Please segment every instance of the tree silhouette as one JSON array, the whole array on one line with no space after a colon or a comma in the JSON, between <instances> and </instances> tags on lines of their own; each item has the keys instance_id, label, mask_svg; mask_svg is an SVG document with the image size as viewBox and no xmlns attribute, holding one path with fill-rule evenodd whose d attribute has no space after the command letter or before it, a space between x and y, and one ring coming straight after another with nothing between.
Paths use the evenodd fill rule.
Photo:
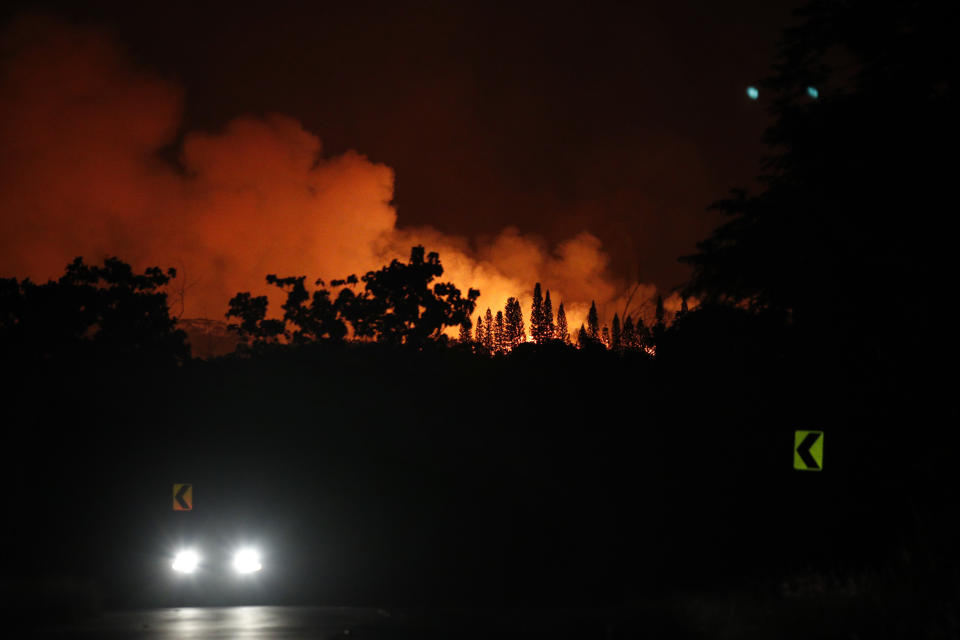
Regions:
<instances>
[{"instance_id":1,"label":"tree silhouette","mask_svg":"<svg viewBox=\"0 0 960 640\"><path fill-rule=\"evenodd\" d=\"M694 268L685 292L708 304L727 303L778 315L816 350L848 354L871 371L904 369L893 363L958 346L948 322L942 294L955 288L956 216L943 216L943 203L955 201L953 163L940 160L942 150L957 148L955 48L949 33L956 21L950 3L917 2L869 3L850 0L846 2L813 2L798 12L799 24L783 33L773 74L761 84L773 98L769 110L774 122L763 135L770 152L759 177L760 191L753 194L738 188L712 206L727 219L684 260ZM884 338L891 323L913 329L896 345ZM817 100L806 91L811 84L817 88Z\"/></svg>"},{"instance_id":2,"label":"tree silhouette","mask_svg":"<svg viewBox=\"0 0 960 640\"><path fill-rule=\"evenodd\" d=\"M561 303L558 308L556 329L554 337L566 344L570 344L570 337L568 329L567 321L563 303Z\"/></svg>"},{"instance_id":3,"label":"tree silhouette","mask_svg":"<svg viewBox=\"0 0 960 640\"><path fill-rule=\"evenodd\" d=\"M489 354L495 353L496 331L494 324L493 316L490 308L488 307L485 313L484 320L484 339L483 344L485 352Z\"/></svg>"},{"instance_id":4,"label":"tree silhouette","mask_svg":"<svg viewBox=\"0 0 960 640\"><path fill-rule=\"evenodd\" d=\"M600 333L598 315L595 303L592 300L590 309L588 313L587 326L588 333L591 338L595 340L599 340L599 331Z\"/></svg>"},{"instance_id":5,"label":"tree silhouette","mask_svg":"<svg viewBox=\"0 0 960 640\"><path fill-rule=\"evenodd\" d=\"M655 326L662 328L665 326L665 310L663 298L661 294L658 294L656 298L655 317Z\"/></svg>"},{"instance_id":6,"label":"tree silhouette","mask_svg":"<svg viewBox=\"0 0 960 640\"><path fill-rule=\"evenodd\" d=\"M591 339L588 333L583 324L581 326L577 333L577 346L582 349L588 347Z\"/></svg>"},{"instance_id":7,"label":"tree silhouette","mask_svg":"<svg viewBox=\"0 0 960 640\"><path fill-rule=\"evenodd\" d=\"M504 315L502 311L498 310L495 318L494 329L494 348L497 353L504 353L507 349L507 342L505 334Z\"/></svg>"},{"instance_id":8,"label":"tree silhouette","mask_svg":"<svg viewBox=\"0 0 960 640\"><path fill-rule=\"evenodd\" d=\"M285 334L285 326L284 321L277 319L267 319L267 314L269 302L266 296L253 296L248 292L242 292L235 295L229 302L229 307L225 317L239 319L239 323L229 323L228 328L233 331L237 332L245 346L262 345L268 343L274 343Z\"/></svg>"},{"instance_id":9,"label":"tree silhouette","mask_svg":"<svg viewBox=\"0 0 960 640\"><path fill-rule=\"evenodd\" d=\"M541 344L549 338L545 328L546 325L543 299L541 289L541 285L538 281L534 287L532 302L530 319L531 325L531 336L536 344Z\"/></svg>"},{"instance_id":10,"label":"tree silhouette","mask_svg":"<svg viewBox=\"0 0 960 640\"><path fill-rule=\"evenodd\" d=\"M486 343L486 329L484 326L482 313L478 318L476 325L474 341L477 349L482 352Z\"/></svg>"},{"instance_id":11,"label":"tree silhouette","mask_svg":"<svg viewBox=\"0 0 960 640\"><path fill-rule=\"evenodd\" d=\"M427 341L440 340L445 328L468 324L480 291L470 289L465 299L452 283L432 283L444 272L436 252L426 255L423 246L414 246L407 264L396 260L379 270L367 272L360 280L354 276L332 281L331 285L342 288L334 301L321 279L316 281L318 289L310 295L304 284L305 276L289 277L267 276L266 281L286 292L282 319L267 319L268 300L265 296L254 297L246 292L237 294L231 301L227 316L238 318L240 323L231 325L245 340L258 344L283 340L292 344L304 344L319 341L341 341L347 334L348 323L355 338L366 338L387 344L422 345ZM352 290L362 282L363 290L359 292Z\"/></svg>"},{"instance_id":12,"label":"tree silhouette","mask_svg":"<svg viewBox=\"0 0 960 640\"><path fill-rule=\"evenodd\" d=\"M610 348L615 351L621 351L623 346L622 339L622 335L620 321L618 316L615 312L612 322L612 327L610 337Z\"/></svg>"},{"instance_id":13,"label":"tree silhouette","mask_svg":"<svg viewBox=\"0 0 960 640\"><path fill-rule=\"evenodd\" d=\"M410 260L406 263L395 260L381 270L367 272L361 279L365 290L355 296L346 293L341 311L354 330L355 336L370 337L382 343L419 345L429 340L438 340L444 329L468 321L479 295L479 290L470 289L466 298L461 297L461 292L451 283L432 284L434 279L444 274L437 252L426 254L422 245L411 248ZM350 283L342 280L331 283L337 286Z\"/></svg>"},{"instance_id":14,"label":"tree silhouette","mask_svg":"<svg viewBox=\"0 0 960 640\"><path fill-rule=\"evenodd\" d=\"M276 286L286 292L282 319L267 319L268 301L266 296L253 297L249 292L239 293L230 300L227 318L238 318L241 322L228 325L232 330L236 331L247 346L260 345L278 342L281 338L293 344L304 344L322 340L342 340L348 331L341 315L341 306L330 301L330 292L322 287L310 294L304 284L305 276L280 278L273 274L266 276L266 282ZM324 281L318 280L317 284L322 285Z\"/></svg>"},{"instance_id":15,"label":"tree silhouette","mask_svg":"<svg viewBox=\"0 0 960 640\"><path fill-rule=\"evenodd\" d=\"M174 269L147 268L142 274L135 273L129 265L114 257L106 259L102 265L88 265L79 257L66 267L65 272L58 280L39 285L28 280L0 279L0 345L11 360L55 360L78 357L112 361L123 360L157 363L165 362L180 363L190 356L184 333L175 327L175 321L170 315L164 288L177 273Z\"/></svg>"},{"instance_id":16,"label":"tree silhouette","mask_svg":"<svg viewBox=\"0 0 960 640\"><path fill-rule=\"evenodd\" d=\"M340 310L330 299L330 292L321 287L310 295L304 285L305 276L280 278L274 275L268 275L266 281L288 292L286 300L282 306L284 313L283 318L287 325L294 328L289 337L294 344L302 344L326 339L338 341L343 339L347 332L346 326L340 315ZM318 280L315 284L324 285L323 280ZM310 305L304 305L309 299Z\"/></svg>"},{"instance_id":17,"label":"tree silhouette","mask_svg":"<svg viewBox=\"0 0 960 640\"><path fill-rule=\"evenodd\" d=\"M555 335L555 329L551 298L549 289L547 290L544 298L543 307L543 321L542 334L545 341L554 339Z\"/></svg>"},{"instance_id":18,"label":"tree silhouette","mask_svg":"<svg viewBox=\"0 0 960 640\"><path fill-rule=\"evenodd\" d=\"M510 297L507 301L505 311L505 330L508 343L511 349L526 341L526 335L521 307L519 302L515 297Z\"/></svg>"},{"instance_id":19,"label":"tree silhouette","mask_svg":"<svg viewBox=\"0 0 960 640\"><path fill-rule=\"evenodd\" d=\"M458 342L461 344L469 344L472 342L471 329L471 325L468 319L468 321L461 323L459 329Z\"/></svg>"}]
</instances>

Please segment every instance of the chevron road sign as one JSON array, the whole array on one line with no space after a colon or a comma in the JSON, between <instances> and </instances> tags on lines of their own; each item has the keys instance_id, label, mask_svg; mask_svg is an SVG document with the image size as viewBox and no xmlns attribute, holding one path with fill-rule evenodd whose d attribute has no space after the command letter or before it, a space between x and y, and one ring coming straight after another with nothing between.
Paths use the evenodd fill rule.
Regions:
<instances>
[{"instance_id":1,"label":"chevron road sign","mask_svg":"<svg viewBox=\"0 0 960 640\"><path fill-rule=\"evenodd\" d=\"M193 509L193 484L173 484L173 510L178 511L189 511Z\"/></svg>"},{"instance_id":2,"label":"chevron road sign","mask_svg":"<svg viewBox=\"0 0 960 640\"><path fill-rule=\"evenodd\" d=\"M823 431L809 430L796 430L795 435L794 458L794 469L806 471L821 471L823 464L823 451L824 435Z\"/></svg>"}]
</instances>

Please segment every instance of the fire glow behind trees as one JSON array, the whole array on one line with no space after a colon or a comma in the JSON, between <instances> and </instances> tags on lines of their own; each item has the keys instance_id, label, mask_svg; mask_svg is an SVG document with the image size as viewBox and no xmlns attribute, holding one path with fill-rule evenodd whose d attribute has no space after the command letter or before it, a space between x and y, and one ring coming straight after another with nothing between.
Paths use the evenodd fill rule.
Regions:
<instances>
[{"instance_id":1,"label":"fire glow behind trees","mask_svg":"<svg viewBox=\"0 0 960 640\"><path fill-rule=\"evenodd\" d=\"M362 127L355 140L341 139L329 151L314 131L331 129L337 138L338 121L304 124L302 112L284 116L285 104L239 104L219 118L198 123L192 114L221 99L209 93L225 78L212 76L194 84L197 64L181 70L186 86L138 48L145 45L125 35L29 12L7 22L0 37L9 53L0 65L0 142L6 153L0 172L0 275L44 280L57 276L64 265L79 254L94 262L116 255L138 268L161 264L177 268L178 280L170 284L172 307L180 317L222 318L229 300L238 290L275 296L276 290L263 282L265 273L326 279L377 269L420 243L443 256L448 278L463 290L473 286L481 290L480 307L503 308L507 297L529 300L533 283L540 281L564 307L572 327L584 322L591 299L605 315L622 306L622 294L642 282L633 313L650 313L655 292L665 293L669 304L680 305L669 293L684 271L674 262L681 249L660 257L665 231L635 232L622 244L623 230L606 222L608 214L666 221L675 246L688 248L712 226L702 209L720 186L700 168L696 144L686 140L654 139L639 145L635 158L619 158L602 148L582 149L575 165L583 164L589 191L559 200L548 192L532 207L529 194L509 192L524 176L516 171L493 184L505 202L490 201L476 189L460 190L457 206L447 206L443 220L418 211L430 203L412 186L424 169L401 158L395 171L391 155L366 138ZM703 189L701 199L671 202L652 177L634 186L635 171L625 167L674 156ZM500 153L511 167L544 144L518 140ZM610 188L591 174L598 154L624 174ZM478 231L470 226L479 205L496 225ZM450 175L450 186L431 180L431 192L449 194L458 179ZM349 104L358 98L342 93L317 102ZM514 18L538 24L542 18L514 11ZM386 107L367 123L394 117ZM465 177L471 181L486 180L479 168ZM482 147L473 153L474 162L487 162ZM550 159L536 170L553 176ZM530 188L540 189L541 178L529 175ZM583 123L589 116L572 113L566 116ZM634 37L615 45L636 48ZM497 136L518 136L491 127ZM528 117L519 106L511 117ZM504 203L513 214L503 221ZM563 28L580 28L575 20Z\"/></svg>"}]
</instances>

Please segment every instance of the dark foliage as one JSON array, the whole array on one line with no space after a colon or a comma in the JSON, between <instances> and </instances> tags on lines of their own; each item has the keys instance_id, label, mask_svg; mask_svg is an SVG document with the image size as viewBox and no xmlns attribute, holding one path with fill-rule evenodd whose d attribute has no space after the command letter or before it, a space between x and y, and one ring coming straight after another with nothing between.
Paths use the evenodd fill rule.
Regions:
<instances>
[{"instance_id":1,"label":"dark foliage","mask_svg":"<svg viewBox=\"0 0 960 640\"><path fill-rule=\"evenodd\" d=\"M531 327L531 336L534 342L538 344L542 344L551 338L551 334L547 330L547 324L541 287L541 283L537 282L534 287L531 309L530 319Z\"/></svg>"},{"instance_id":2,"label":"dark foliage","mask_svg":"<svg viewBox=\"0 0 960 640\"><path fill-rule=\"evenodd\" d=\"M354 275L330 284L341 289L334 300L321 279L316 282L318 289L311 294L304 285L305 276L280 278L274 275L267 275L267 282L286 291L282 319L267 319L268 301L265 296L254 297L245 292L237 294L230 302L227 317L240 319L230 327L239 333L250 347L258 347L277 342L300 345L323 341L342 341L348 334L348 325L354 338L375 340L384 344L422 346L429 341L440 340L445 327L470 325L470 317L480 292L471 288L466 298L450 283L432 283L444 272L436 252L426 255L423 247L413 247L408 263L394 261L377 271L370 271L358 280ZM353 291L362 281L363 291Z\"/></svg>"},{"instance_id":3,"label":"dark foliage","mask_svg":"<svg viewBox=\"0 0 960 640\"><path fill-rule=\"evenodd\" d=\"M566 316L566 315L563 303L561 302L558 308L557 315L557 321L554 338L566 344L570 344L570 338Z\"/></svg>"},{"instance_id":4,"label":"dark foliage","mask_svg":"<svg viewBox=\"0 0 960 640\"><path fill-rule=\"evenodd\" d=\"M511 349L526 341L526 334L521 306L518 300L513 297L509 297L506 303L505 312L505 329L507 341Z\"/></svg>"},{"instance_id":5,"label":"dark foliage","mask_svg":"<svg viewBox=\"0 0 960 640\"><path fill-rule=\"evenodd\" d=\"M156 267L148 268L141 274L134 273L130 266L115 258L106 259L102 266L85 264L80 257L66 267L64 275L45 284L36 284L28 280L0 279L0 347L9 361L25 363L91 359L116 362L127 361L158 364L183 362L189 355L184 333L175 328L175 320L170 317L164 287L176 273L172 268L166 272Z\"/></svg>"},{"instance_id":6,"label":"dark foliage","mask_svg":"<svg viewBox=\"0 0 960 640\"><path fill-rule=\"evenodd\" d=\"M765 135L771 151L761 178L763 189L754 195L738 189L713 206L730 218L685 259L695 270L687 291L708 302L721 301L780 314L808 340L810 353L827 351L896 388L935 351L950 360L957 354L957 331L952 327L957 297L945 293L954 289L957 224L947 204L954 201L957 138L956 50L951 33L956 24L955 8L948 2L822 2L809 3L800 13L801 23L784 34L775 71L763 84L775 97L769 108L775 122ZM819 99L812 99L805 90L812 85L818 89ZM910 327L891 337L891 327Z\"/></svg>"},{"instance_id":7,"label":"dark foliage","mask_svg":"<svg viewBox=\"0 0 960 640\"><path fill-rule=\"evenodd\" d=\"M461 323L458 336L458 342L464 345L471 344L473 340L471 333L471 324L469 318L466 321Z\"/></svg>"},{"instance_id":8,"label":"dark foliage","mask_svg":"<svg viewBox=\"0 0 960 640\"><path fill-rule=\"evenodd\" d=\"M474 289L469 290L467 297L463 298L459 289L449 283L430 284L443 273L438 253L432 252L426 255L423 247L413 247L408 263L393 260L390 265L379 270L369 272L360 279L364 284L364 292L347 298L351 301L343 307L344 318L350 323L357 337L368 337L387 344L423 345L426 341L439 339L445 327L458 325L469 320L480 292ZM339 280L333 284L350 284Z\"/></svg>"},{"instance_id":9,"label":"dark foliage","mask_svg":"<svg viewBox=\"0 0 960 640\"><path fill-rule=\"evenodd\" d=\"M588 314L587 331L589 336L594 340L598 340L600 336L599 321L598 315L595 303L593 300Z\"/></svg>"}]
</instances>

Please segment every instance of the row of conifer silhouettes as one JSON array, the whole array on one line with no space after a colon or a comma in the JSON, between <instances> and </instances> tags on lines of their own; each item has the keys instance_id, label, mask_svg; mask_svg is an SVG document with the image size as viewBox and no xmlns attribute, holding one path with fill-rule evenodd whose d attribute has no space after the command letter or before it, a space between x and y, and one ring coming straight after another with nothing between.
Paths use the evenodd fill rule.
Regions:
<instances>
[{"instance_id":1,"label":"row of conifer silhouettes","mask_svg":"<svg viewBox=\"0 0 960 640\"><path fill-rule=\"evenodd\" d=\"M658 295L656 301L655 321L649 328L640 316L635 320L628 314L623 320L615 313L610 326L601 327L595 302L591 303L586 323L581 325L575 336L571 337L563 303L558 306L555 318L549 289L544 295L539 281L534 288L530 317L530 332L528 336L520 303L516 297L509 297L504 308L494 314L489 307L485 313L479 315L473 327L467 324L460 324L459 343L471 344L478 350L489 354L506 353L526 341L542 344L553 341L580 346L599 345L612 350L642 350L651 353L655 350L656 339L666 329L665 312L662 296ZM686 312L686 300L675 318Z\"/></svg>"}]
</instances>

